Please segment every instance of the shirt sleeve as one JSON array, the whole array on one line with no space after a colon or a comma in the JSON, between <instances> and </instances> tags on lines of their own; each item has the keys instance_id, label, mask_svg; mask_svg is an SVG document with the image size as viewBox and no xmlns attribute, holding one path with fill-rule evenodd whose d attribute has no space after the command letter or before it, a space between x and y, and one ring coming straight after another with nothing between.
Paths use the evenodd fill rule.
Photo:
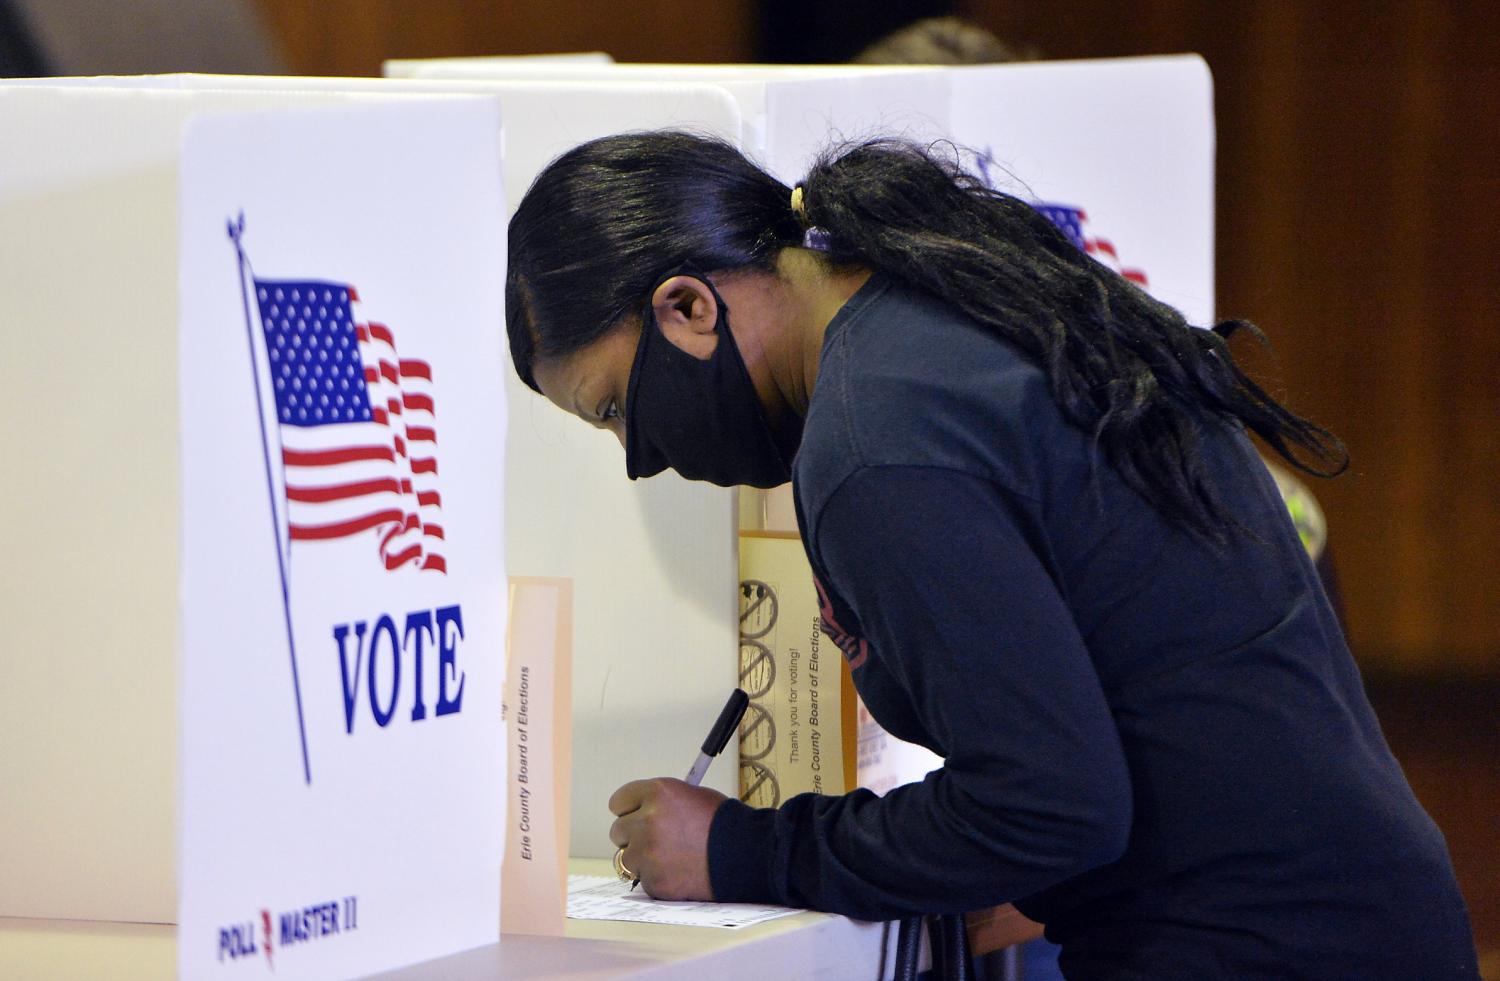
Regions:
<instances>
[{"instance_id":1,"label":"shirt sleeve","mask_svg":"<svg viewBox=\"0 0 1500 981\"><path fill-rule=\"evenodd\" d=\"M717 900L771 902L871 919L975 909L1015 900L1117 859L1124 851L1132 820L1130 783L1120 740L1087 649L1067 605L1016 521L1017 501L988 481L938 467L867 467L851 476L827 503L816 527L813 546L827 579L851 608L871 651L908 697L915 715L945 757L944 767L881 798L863 789L841 796L802 794L773 809L754 809L731 799L716 812L709 839L710 878Z\"/></svg>"}]
</instances>

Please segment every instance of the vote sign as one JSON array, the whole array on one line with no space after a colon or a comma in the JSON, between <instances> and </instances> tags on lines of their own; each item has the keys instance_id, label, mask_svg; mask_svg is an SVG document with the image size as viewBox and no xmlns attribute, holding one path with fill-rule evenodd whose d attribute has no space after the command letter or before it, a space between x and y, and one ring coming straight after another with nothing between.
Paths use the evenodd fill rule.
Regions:
<instances>
[{"instance_id":1,"label":"vote sign","mask_svg":"<svg viewBox=\"0 0 1500 981\"><path fill-rule=\"evenodd\" d=\"M505 753L501 713L505 616L501 295L504 267L498 112L488 99L458 99L352 109L243 114L197 120L188 130L183 158L181 360L183 506L180 969L184 976L345 976L371 972L498 940Z\"/></svg>"}]
</instances>

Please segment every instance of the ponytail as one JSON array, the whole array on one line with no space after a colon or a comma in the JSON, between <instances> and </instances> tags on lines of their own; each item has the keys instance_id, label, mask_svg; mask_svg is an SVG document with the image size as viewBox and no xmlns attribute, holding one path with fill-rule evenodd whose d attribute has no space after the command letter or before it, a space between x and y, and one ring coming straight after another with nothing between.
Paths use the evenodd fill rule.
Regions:
<instances>
[{"instance_id":1,"label":"ponytail","mask_svg":"<svg viewBox=\"0 0 1500 981\"><path fill-rule=\"evenodd\" d=\"M1332 477L1347 467L1347 452L1332 433L1284 408L1242 371L1229 353L1228 338L1239 330L1263 339L1258 329L1245 321L1227 321L1208 331L1189 326L1181 314L1082 253L1048 218L1021 200L992 189L935 150L897 141L873 141L821 158L801 184L802 221L816 229L830 261L877 268L941 297L1031 357L1047 373L1053 396L1069 420L1090 434L1125 481L1168 517L1209 541L1224 541L1224 527L1236 525L1209 478L1199 450L1201 422L1210 419L1242 423L1299 470ZM1323 466L1305 464L1292 447L1303 449Z\"/></svg>"}]
</instances>

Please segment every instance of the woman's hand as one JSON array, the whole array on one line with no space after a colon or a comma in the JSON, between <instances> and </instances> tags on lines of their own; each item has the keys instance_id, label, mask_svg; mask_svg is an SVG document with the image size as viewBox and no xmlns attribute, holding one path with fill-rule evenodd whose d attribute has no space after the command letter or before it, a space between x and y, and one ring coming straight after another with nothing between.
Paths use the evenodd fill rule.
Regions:
<instances>
[{"instance_id":1,"label":"woman's hand","mask_svg":"<svg viewBox=\"0 0 1500 981\"><path fill-rule=\"evenodd\" d=\"M658 778L630 782L619 788L609 800L608 807L617 817L610 830L611 842L624 849L622 860L653 898L668 900L713 900L707 857L708 832L716 810L728 798L713 789L692 786L678 779Z\"/></svg>"}]
</instances>

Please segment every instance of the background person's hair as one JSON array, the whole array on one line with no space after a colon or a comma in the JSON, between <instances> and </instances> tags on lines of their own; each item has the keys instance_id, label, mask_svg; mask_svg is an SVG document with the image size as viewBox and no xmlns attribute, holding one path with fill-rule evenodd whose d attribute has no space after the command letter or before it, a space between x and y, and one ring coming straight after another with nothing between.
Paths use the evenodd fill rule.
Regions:
<instances>
[{"instance_id":1,"label":"background person's hair","mask_svg":"<svg viewBox=\"0 0 1500 981\"><path fill-rule=\"evenodd\" d=\"M803 181L803 218L791 212L790 190L725 143L681 133L657 132L607 137L576 147L549 166L530 189L510 224L507 323L516 369L533 389L535 359L570 354L603 335L627 313L642 313L662 272L688 263L706 272L750 268L772 270L780 248L801 244L805 222L819 229L829 261L883 271L939 296L1020 349L1047 373L1054 398L1070 421L1092 435L1124 479L1169 519L1211 541L1221 541L1238 522L1224 508L1202 462L1199 433L1206 422L1238 420L1299 469L1324 476L1341 471L1348 461L1341 444L1324 429L1284 409L1237 367L1225 339L1236 330L1256 328L1236 320L1205 331L1080 251L1047 218L1019 199L993 189L961 168L957 151L881 139L825 153ZM1300 461L1292 447L1303 447L1326 466L1319 470Z\"/></svg>"},{"instance_id":2,"label":"background person's hair","mask_svg":"<svg viewBox=\"0 0 1500 981\"><path fill-rule=\"evenodd\" d=\"M1034 60L1040 56L1032 49L1016 49L988 30L961 18L952 16L923 18L888 34L866 48L850 60L854 64L883 65L964 65L1005 63Z\"/></svg>"}]
</instances>

